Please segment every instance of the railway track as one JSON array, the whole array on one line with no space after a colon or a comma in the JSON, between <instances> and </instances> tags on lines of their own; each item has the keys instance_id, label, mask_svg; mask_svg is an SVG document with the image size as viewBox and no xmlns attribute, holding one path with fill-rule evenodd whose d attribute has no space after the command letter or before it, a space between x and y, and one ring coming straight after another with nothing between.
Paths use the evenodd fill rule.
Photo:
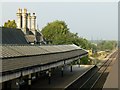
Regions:
<instances>
[{"instance_id":1,"label":"railway track","mask_svg":"<svg viewBox=\"0 0 120 90\"><path fill-rule=\"evenodd\" d=\"M72 90L74 87L74 90L85 89L90 89L88 90L96 88L98 89L102 89L107 77L109 73L110 67L112 63L116 57L117 55L117 51L114 52L114 53L110 55L108 59L104 62L101 64L103 65L95 66L86 73L81 77L69 86L65 88L67 89L64 90Z\"/></svg>"}]
</instances>

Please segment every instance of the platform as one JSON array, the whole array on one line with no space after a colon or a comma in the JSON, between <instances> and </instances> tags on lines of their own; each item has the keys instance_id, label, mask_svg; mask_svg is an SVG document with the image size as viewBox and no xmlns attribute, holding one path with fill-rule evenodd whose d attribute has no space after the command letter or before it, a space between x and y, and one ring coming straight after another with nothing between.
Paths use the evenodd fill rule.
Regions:
<instances>
[{"instance_id":1,"label":"platform","mask_svg":"<svg viewBox=\"0 0 120 90\"><path fill-rule=\"evenodd\" d=\"M82 76L82 75L93 67L95 66L93 65L80 65L80 68L78 65L74 65L73 68L73 70L74 71L70 72L70 67L65 67L64 70L64 75L65 76L61 77L61 70L57 70L54 72L52 74L51 84L49 86L48 81L48 79L44 77L45 78L40 78L40 79L36 81L38 82L33 83L31 87L32 89L37 88L64 88L68 86L78 78Z\"/></svg>"},{"instance_id":2,"label":"platform","mask_svg":"<svg viewBox=\"0 0 120 90\"><path fill-rule=\"evenodd\" d=\"M114 88L118 88L118 58L113 65L111 70L108 76L103 88ZM103 89L103 90L104 90L105 89Z\"/></svg>"}]
</instances>

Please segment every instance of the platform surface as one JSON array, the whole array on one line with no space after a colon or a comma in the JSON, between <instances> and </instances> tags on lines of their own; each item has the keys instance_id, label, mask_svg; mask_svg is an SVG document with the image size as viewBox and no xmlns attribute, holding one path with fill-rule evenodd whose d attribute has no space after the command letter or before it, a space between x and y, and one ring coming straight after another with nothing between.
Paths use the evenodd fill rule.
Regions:
<instances>
[{"instance_id":1,"label":"platform surface","mask_svg":"<svg viewBox=\"0 0 120 90\"><path fill-rule=\"evenodd\" d=\"M118 58L114 63L108 76L103 88L118 88Z\"/></svg>"},{"instance_id":2,"label":"platform surface","mask_svg":"<svg viewBox=\"0 0 120 90\"><path fill-rule=\"evenodd\" d=\"M41 78L39 80L32 84L31 88L64 88L71 84L75 80L79 77L83 76L81 75L83 74L94 66L95 65L80 65L80 68L78 65L74 65L73 68L73 72L70 72L70 67L65 67L64 71L64 75L65 76L61 77L61 71L59 70L57 70L53 73L52 74L51 84L49 86L48 81L47 77Z\"/></svg>"}]
</instances>

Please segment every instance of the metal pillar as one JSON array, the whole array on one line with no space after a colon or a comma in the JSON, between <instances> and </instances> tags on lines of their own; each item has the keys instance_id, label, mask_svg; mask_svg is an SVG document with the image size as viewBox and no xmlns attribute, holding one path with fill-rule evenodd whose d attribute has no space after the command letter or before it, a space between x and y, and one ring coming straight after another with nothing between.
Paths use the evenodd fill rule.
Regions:
<instances>
[{"instance_id":1,"label":"metal pillar","mask_svg":"<svg viewBox=\"0 0 120 90\"><path fill-rule=\"evenodd\" d=\"M21 82L23 79L23 74L21 70L21 74L19 78L18 85L18 90L22 90L22 87Z\"/></svg>"},{"instance_id":2,"label":"metal pillar","mask_svg":"<svg viewBox=\"0 0 120 90\"><path fill-rule=\"evenodd\" d=\"M72 72L73 71L72 68L72 63L70 67L72 69L70 71Z\"/></svg>"},{"instance_id":3,"label":"metal pillar","mask_svg":"<svg viewBox=\"0 0 120 90\"><path fill-rule=\"evenodd\" d=\"M30 73L28 76L28 89L30 90L31 86L32 81L31 83L31 81L32 77Z\"/></svg>"},{"instance_id":4,"label":"metal pillar","mask_svg":"<svg viewBox=\"0 0 120 90\"><path fill-rule=\"evenodd\" d=\"M49 69L48 74L48 84L51 84L51 69Z\"/></svg>"},{"instance_id":5,"label":"metal pillar","mask_svg":"<svg viewBox=\"0 0 120 90\"><path fill-rule=\"evenodd\" d=\"M62 65L61 72L61 77L63 77L63 67Z\"/></svg>"},{"instance_id":6,"label":"metal pillar","mask_svg":"<svg viewBox=\"0 0 120 90\"><path fill-rule=\"evenodd\" d=\"M80 59L78 60L79 66L80 68Z\"/></svg>"}]
</instances>

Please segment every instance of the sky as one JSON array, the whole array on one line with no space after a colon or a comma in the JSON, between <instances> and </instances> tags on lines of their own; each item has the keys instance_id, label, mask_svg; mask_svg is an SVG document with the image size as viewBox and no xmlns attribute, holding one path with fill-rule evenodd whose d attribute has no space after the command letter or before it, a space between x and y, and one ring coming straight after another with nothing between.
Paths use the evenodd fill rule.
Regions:
<instances>
[{"instance_id":1,"label":"sky","mask_svg":"<svg viewBox=\"0 0 120 90\"><path fill-rule=\"evenodd\" d=\"M18 2L6 2L2 3L2 25L8 20L13 20L13 19L17 20L17 18L16 13L18 8L23 8L21 9L27 8L28 12L32 13L36 13L37 19L37 23L40 29L40 30L49 22L51 22L57 20L61 20L65 21L68 26L69 29L70 27L70 31L74 33L78 33L79 36L82 37L86 38L90 40L117 40L118 38L118 6L116 2L96 2L92 1L94 2Z\"/></svg>"}]
</instances>

